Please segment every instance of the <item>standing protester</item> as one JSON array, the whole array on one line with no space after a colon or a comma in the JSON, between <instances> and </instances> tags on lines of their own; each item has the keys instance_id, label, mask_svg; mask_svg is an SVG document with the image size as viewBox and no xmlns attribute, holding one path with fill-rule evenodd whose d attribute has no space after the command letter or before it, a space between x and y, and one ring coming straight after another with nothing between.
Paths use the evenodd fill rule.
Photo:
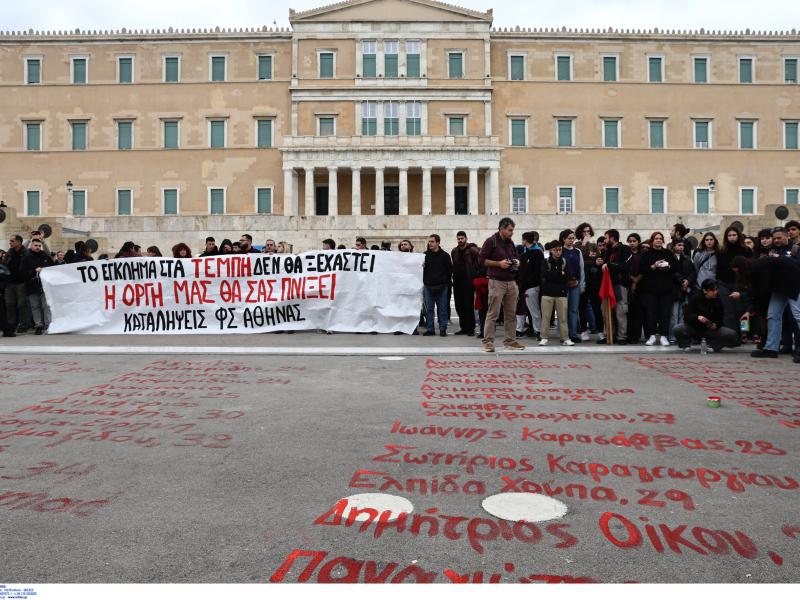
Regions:
<instances>
[{"instance_id":1,"label":"standing protester","mask_svg":"<svg viewBox=\"0 0 800 600\"><path fill-rule=\"evenodd\" d=\"M495 352L494 340L497 320L502 306L504 313L504 324L505 334L504 345L507 349L520 350L525 348L515 338L515 315L518 296L518 287L515 280L519 264L516 248L512 240L515 224L512 219L505 217L499 221L498 232L485 241L479 255L479 263L486 268L488 278L489 306L484 329L483 349L487 352Z\"/></svg>"},{"instance_id":2,"label":"standing protester","mask_svg":"<svg viewBox=\"0 0 800 600\"><path fill-rule=\"evenodd\" d=\"M561 232L559 239L562 245L562 256L566 263L567 288L567 314L569 338L574 344L583 341L579 336L580 302L581 295L585 290L585 278L583 254L580 249L574 247L576 236L572 230L566 229ZM560 320L563 314L558 313ZM589 339L587 334L585 342Z\"/></svg>"},{"instance_id":3,"label":"standing protester","mask_svg":"<svg viewBox=\"0 0 800 600\"><path fill-rule=\"evenodd\" d=\"M253 253L259 253L259 250L252 247L252 236L249 234L241 234L239 242L240 253L244 254Z\"/></svg>"},{"instance_id":4,"label":"standing protester","mask_svg":"<svg viewBox=\"0 0 800 600\"><path fill-rule=\"evenodd\" d=\"M706 279L701 285L701 293L692 296L684 308L684 322L675 327L674 332L679 347L686 350L690 349L692 341L701 341L706 338L707 346L717 353L724 347L734 347L739 344L736 332L722 325L723 317L722 301L718 298L719 292L719 286L717 281L713 279Z\"/></svg>"},{"instance_id":5,"label":"standing protester","mask_svg":"<svg viewBox=\"0 0 800 600\"><path fill-rule=\"evenodd\" d=\"M681 238L675 238L670 246L676 261L675 270L675 277L673 291L673 300L668 337L669 341L673 344L677 341L673 332L675 327L683 322L684 308L690 295L695 291L696 273L692 259L684 253L685 243Z\"/></svg>"},{"instance_id":6,"label":"standing protester","mask_svg":"<svg viewBox=\"0 0 800 600\"><path fill-rule=\"evenodd\" d=\"M677 223L673 225L670 237L671 237L671 243L674 243L677 239L685 240L691 230L682 223ZM691 257L691 250L688 245L684 244L684 253L689 257Z\"/></svg>"},{"instance_id":7,"label":"standing protester","mask_svg":"<svg viewBox=\"0 0 800 600\"><path fill-rule=\"evenodd\" d=\"M603 329L602 303L599 295L602 282L602 268L597 263L597 258L602 256L605 249L605 238L601 236L589 251L584 261L584 269L586 284L586 292L582 294L581 301L586 306L583 310L586 320L580 327L587 326L592 334L596 334ZM590 337L581 333L581 339L586 342Z\"/></svg>"},{"instance_id":8,"label":"standing protester","mask_svg":"<svg viewBox=\"0 0 800 600\"><path fill-rule=\"evenodd\" d=\"M772 243L772 228L766 228L758 231L758 237L759 243L756 247L754 254L754 257L768 256L771 249Z\"/></svg>"},{"instance_id":9,"label":"standing protester","mask_svg":"<svg viewBox=\"0 0 800 600\"><path fill-rule=\"evenodd\" d=\"M202 257L213 256L220 254L216 245L215 238L210 236L205 239L205 248L203 252L198 256Z\"/></svg>"},{"instance_id":10,"label":"standing protester","mask_svg":"<svg viewBox=\"0 0 800 600\"><path fill-rule=\"evenodd\" d=\"M151 246L147 248L146 252L146 256L149 257L162 257L162 254L160 250L157 246Z\"/></svg>"},{"instance_id":11,"label":"standing protester","mask_svg":"<svg viewBox=\"0 0 800 600\"><path fill-rule=\"evenodd\" d=\"M654 232L650 239L651 249L644 253L641 260L640 269L642 277L640 284L646 317L646 329L645 334L648 338L645 344L652 347L658 340L662 346L670 346L668 338L675 277L676 260L674 256L664 245L664 235L660 232Z\"/></svg>"},{"instance_id":12,"label":"standing protester","mask_svg":"<svg viewBox=\"0 0 800 600\"><path fill-rule=\"evenodd\" d=\"M358 250L362 250L366 251L367 249L367 243L365 238L360 236L355 238L355 249Z\"/></svg>"},{"instance_id":13,"label":"standing protester","mask_svg":"<svg viewBox=\"0 0 800 600\"><path fill-rule=\"evenodd\" d=\"M719 295L723 303L724 315L724 326L739 332L739 319L746 309L746 302L737 284L737 278L731 267L733 261L736 257L751 258L752 254L750 250L745 247L743 243L742 235L737 228L730 226L725 229L721 250L718 257L717 278L720 284Z\"/></svg>"},{"instance_id":14,"label":"standing protester","mask_svg":"<svg viewBox=\"0 0 800 600\"><path fill-rule=\"evenodd\" d=\"M48 252L43 251L42 242L38 239L32 239L27 254L22 258L21 269L25 282L25 289L32 313L35 330L35 335L41 335L49 325L50 317L40 278L41 269L54 265L53 261Z\"/></svg>"},{"instance_id":15,"label":"standing protester","mask_svg":"<svg viewBox=\"0 0 800 600\"><path fill-rule=\"evenodd\" d=\"M173 258L192 258L191 250L187 244L182 242L173 246L172 249Z\"/></svg>"},{"instance_id":16,"label":"standing protester","mask_svg":"<svg viewBox=\"0 0 800 600\"><path fill-rule=\"evenodd\" d=\"M541 293L542 297L542 322L544 326L541 331L540 347L548 344L549 325L552 318L554 308L558 316L561 344L567 346L573 346L574 342L570 339L566 315L568 311L568 302L567 297L569 286L568 264L562 255L563 243L559 240L554 240L544 247L549 251L549 256L544 262L542 269Z\"/></svg>"},{"instance_id":17,"label":"standing protester","mask_svg":"<svg viewBox=\"0 0 800 600\"><path fill-rule=\"evenodd\" d=\"M422 335L429 336L435 335L434 324L434 308L437 308L440 336L445 337L448 322L447 317L447 303L453 267L450 255L440 248L440 236L436 234L431 234L428 239L428 249L425 253L425 259L423 273L423 291L426 310L426 332Z\"/></svg>"},{"instance_id":18,"label":"standing protester","mask_svg":"<svg viewBox=\"0 0 800 600\"><path fill-rule=\"evenodd\" d=\"M404 239L399 242L398 247L398 251L410 253L414 251L414 247L410 240Z\"/></svg>"},{"instance_id":19,"label":"standing protester","mask_svg":"<svg viewBox=\"0 0 800 600\"><path fill-rule=\"evenodd\" d=\"M581 341L590 341L589 331L597 333L596 320L598 316L594 314L593 307L589 297L589 290L588 278L590 274L594 274L598 269L595 262L598 253L596 244L591 241L594 236L594 231L590 223L581 223L575 230L576 241L574 247L579 249L583 256L585 278L587 278L585 290L581 293L579 309L579 324L578 329Z\"/></svg>"},{"instance_id":20,"label":"standing protester","mask_svg":"<svg viewBox=\"0 0 800 600\"><path fill-rule=\"evenodd\" d=\"M717 268L719 249L719 243L714 233L708 232L703 237L700 245L694 254L693 259L696 275L696 281L698 286L702 286L703 282L707 280L717 280Z\"/></svg>"},{"instance_id":21,"label":"standing protester","mask_svg":"<svg viewBox=\"0 0 800 600\"><path fill-rule=\"evenodd\" d=\"M597 264L609 272L616 300L615 311L616 326L614 344L626 345L628 304L629 264L631 256L631 251L626 245L621 243L619 231L615 229L609 229L605 234L606 249L602 258L598 258ZM606 324L606 330L597 341L598 344L605 344L609 324Z\"/></svg>"},{"instance_id":22,"label":"standing protester","mask_svg":"<svg viewBox=\"0 0 800 600\"><path fill-rule=\"evenodd\" d=\"M628 344L640 344L645 316L641 293L639 286L641 279L640 265L643 252L640 235L634 232L628 236L627 242L631 252L631 258L629 262L629 278L630 282L628 300L627 336L626 340Z\"/></svg>"},{"instance_id":23,"label":"standing protester","mask_svg":"<svg viewBox=\"0 0 800 600\"><path fill-rule=\"evenodd\" d=\"M518 287L521 295L517 303L523 302L522 308L526 309L531 319L531 335L540 339L541 325L542 321L540 303L541 272L544 256L543 252L535 246L534 232L525 232L522 236L523 245L519 257L520 263L518 277ZM517 315L517 334L525 331L526 314Z\"/></svg>"},{"instance_id":24,"label":"standing protester","mask_svg":"<svg viewBox=\"0 0 800 600\"><path fill-rule=\"evenodd\" d=\"M4 258L4 266L8 269L9 273L6 279L5 296L5 305L7 322L5 331L3 333L3 337L14 337L17 333L21 334L27 332L28 308L28 300L25 288L25 279L22 269L22 261L27 252L23 245L23 238L19 235L12 235L9 239L9 248Z\"/></svg>"},{"instance_id":25,"label":"standing protester","mask_svg":"<svg viewBox=\"0 0 800 600\"><path fill-rule=\"evenodd\" d=\"M336 241L330 238L327 238L322 241L322 248L324 251L328 251L335 250L336 248Z\"/></svg>"},{"instance_id":26,"label":"standing protester","mask_svg":"<svg viewBox=\"0 0 800 600\"><path fill-rule=\"evenodd\" d=\"M268 254L277 254L277 247L276 242L272 239L267 239L264 244L264 248L263 253Z\"/></svg>"},{"instance_id":27,"label":"standing protester","mask_svg":"<svg viewBox=\"0 0 800 600\"><path fill-rule=\"evenodd\" d=\"M456 311L458 315L460 328L455 334L473 336L475 332L474 301L475 291L472 282L471 274L474 269L473 265L477 262L479 251L473 246L468 245L466 233L460 230L457 234L457 246L453 248L451 252L453 279L453 293Z\"/></svg>"}]
</instances>

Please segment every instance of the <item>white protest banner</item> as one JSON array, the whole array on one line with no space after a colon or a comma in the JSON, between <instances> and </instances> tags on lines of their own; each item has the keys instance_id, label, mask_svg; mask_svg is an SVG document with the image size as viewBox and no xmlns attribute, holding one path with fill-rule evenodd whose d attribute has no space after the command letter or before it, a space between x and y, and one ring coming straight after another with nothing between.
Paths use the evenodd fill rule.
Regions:
<instances>
[{"instance_id":1,"label":"white protest banner","mask_svg":"<svg viewBox=\"0 0 800 600\"><path fill-rule=\"evenodd\" d=\"M286 330L308 330L319 329L342 332L412 332L418 324L421 303L423 255L395 252L325 251L294 255L234 254L196 258L140 258L85 262L51 267L41 271L41 279L52 318L48 333L122 334L175 333L198 334L223 333L255 333Z\"/></svg>"}]
</instances>

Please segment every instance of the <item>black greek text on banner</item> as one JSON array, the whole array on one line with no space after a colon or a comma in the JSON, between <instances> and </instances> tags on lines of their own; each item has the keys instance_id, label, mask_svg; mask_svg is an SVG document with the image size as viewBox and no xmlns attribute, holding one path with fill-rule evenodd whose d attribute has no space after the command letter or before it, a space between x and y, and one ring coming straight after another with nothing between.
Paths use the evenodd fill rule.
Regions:
<instances>
[{"instance_id":1,"label":"black greek text on banner","mask_svg":"<svg viewBox=\"0 0 800 600\"><path fill-rule=\"evenodd\" d=\"M167 258L140 258L85 262L52 267L42 270L41 279L52 318L48 333L120 334L175 333L256 333L286 330L325 330L343 332L411 333L418 324L421 303L423 255L410 253L350 251L343 250L287 255L249 254L177 259Z\"/></svg>"}]
</instances>

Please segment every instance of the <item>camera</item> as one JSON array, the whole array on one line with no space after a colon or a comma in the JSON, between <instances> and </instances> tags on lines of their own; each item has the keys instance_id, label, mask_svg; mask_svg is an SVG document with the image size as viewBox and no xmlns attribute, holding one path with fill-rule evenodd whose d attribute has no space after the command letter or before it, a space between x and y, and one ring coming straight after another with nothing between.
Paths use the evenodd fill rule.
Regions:
<instances>
[{"instance_id":1,"label":"camera","mask_svg":"<svg viewBox=\"0 0 800 600\"><path fill-rule=\"evenodd\" d=\"M519 268L519 260L515 259L511 259L511 265L508 270L512 273L517 273Z\"/></svg>"}]
</instances>

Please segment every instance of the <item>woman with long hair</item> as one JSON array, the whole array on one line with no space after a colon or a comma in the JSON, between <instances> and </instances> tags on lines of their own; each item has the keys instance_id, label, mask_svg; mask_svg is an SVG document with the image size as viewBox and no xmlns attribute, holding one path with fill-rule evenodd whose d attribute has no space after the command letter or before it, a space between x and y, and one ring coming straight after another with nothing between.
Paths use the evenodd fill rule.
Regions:
<instances>
[{"instance_id":1,"label":"woman with long hair","mask_svg":"<svg viewBox=\"0 0 800 600\"><path fill-rule=\"evenodd\" d=\"M646 314L645 333L648 337L646 345L650 346L655 345L658 340L662 346L669 346L669 331L671 312L673 302L676 260L672 252L665 247L664 233L654 232L650 239L650 249L643 254L640 265L641 280L639 285Z\"/></svg>"},{"instance_id":2,"label":"woman with long hair","mask_svg":"<svg viewBox=\"0 0 800 600\"><path fill-rule=\"evenodd\" d=\"M640 269L641 261L644 251L641 241L641 237L637 232L630 233L626 240L631 252L631 258L629 262L629 270L630 286L628 294L627 339L628 344L640 344L645 317L641 293L639 286L641 280Z\"/></svg>"},{"instance_id":3,"label":"woman with long hair","mask_svg":"<svg viewBox=\"0 0 800 600\"><path fill-rule=\"evenodd\" d=\"M742 233L735 227L730 226L725 229L721 250L718 256L717 278L720 284L719 296L722 301L724 314L723 319L723 325L740 333L739 319L746 309L746 304L744 296L745 292L737 284L736 275L731 267L733 260L738 256L750 259L753 253L744 245Z\"/></svg>"},{"instance_id":4,"label":"woman with long hair","mask_svg":"<svg viewBox=\"0 0 800 600\"><path fill-rule=\"evenodd\" d=\"M162 254L160 250L157 246L151 246L147 248L146 252L146 256L149 257L162 257Z\"/></svg>"},{"instance_id":5,"label":"woman with long hair","mask_svg":"<svg viewBox=\"0 0 800 600\"><path fill-rule=\"evenodd\" d=\"M187 244L181 242L177 244L172 247L173 258L191 258L192 256L191 250Z\"/></svg>"},{"instance_id":6,"label":"woman with long hair","mask_svg":"<svg viewBox=\"0 0 800 600\"><path fill-rule=\"evenodd\" d=\"M717 266L719 250L719 241L713 232L708 232L704 234L699 246L696 250L692 259L697 273L697 277L696 281L698 286L702 286L703 282L708 279L717 280Z\"/></svg>"},{"instance_id":7,"label":"woman with long hair","mask_svg":"<svg viewBox=\"0 0 800 600\"><path fill-rule=\"evenodd\" d=\"M576 239L575 233L569 229L561 231L559 239L563 246L562 256L566 263L564 271L567 279L567 315L558 315L559 319L567 318L569 339L574 343L583 341L579 338L580 306L580 300L581 294L585 289L584 259L581 250L574 246Z\"/></svg>"}]
</instances>

